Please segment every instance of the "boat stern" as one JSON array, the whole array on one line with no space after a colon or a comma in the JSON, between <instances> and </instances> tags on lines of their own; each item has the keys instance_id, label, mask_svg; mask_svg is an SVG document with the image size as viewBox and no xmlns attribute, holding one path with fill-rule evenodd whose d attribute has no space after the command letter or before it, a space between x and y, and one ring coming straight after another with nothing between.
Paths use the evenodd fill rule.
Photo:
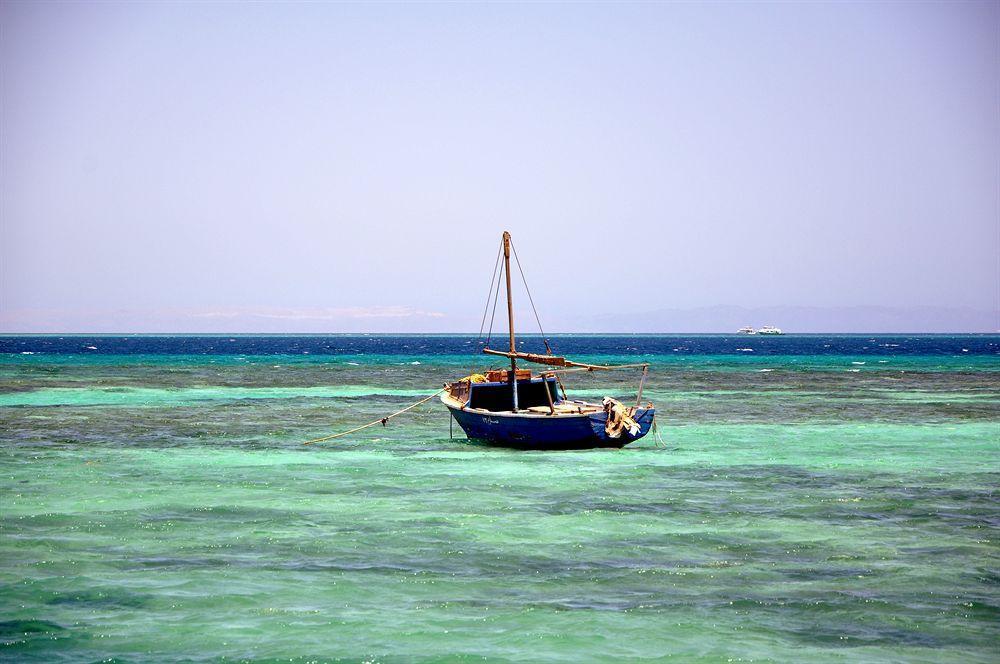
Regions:
<instances>
[{"instance_id":1,"label":"boat stern","mask_svg":"<svg viewBox=\"0 0 1000 664\"><path fill-rule=\"evenodd\" d=\"M608 419L609 415L607 411L590 414L588 418L595 437L606 441L608 447L621 447L641 438L649 433L655 420L655 408L651 406L636 408L631 416L638 427L638 432L632 433L627 427L622 427L618 436L608 432Z\"/></svg>"}]
</instances>

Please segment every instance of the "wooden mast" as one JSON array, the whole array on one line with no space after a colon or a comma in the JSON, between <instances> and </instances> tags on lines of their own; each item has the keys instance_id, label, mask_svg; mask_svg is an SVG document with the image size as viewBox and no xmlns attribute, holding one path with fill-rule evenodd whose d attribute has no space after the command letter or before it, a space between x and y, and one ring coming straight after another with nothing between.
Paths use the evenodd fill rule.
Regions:
<instances>
[{"instance_id":1,"label":"wooden mast","mask_svg":"<svg viewBox=\"0 0 1000 664\"><path fill-rule=\"evenodd\" d=\"M511 369L511 381L513 397L513 412L518 411L518 397L516 373L517 369L516 360L516 348L514 326L514 319L512 299L510 261L510 247L511 237L509 231L504 231L503 236L503 247L507 297Z\"/></svg>"}]
</instances>

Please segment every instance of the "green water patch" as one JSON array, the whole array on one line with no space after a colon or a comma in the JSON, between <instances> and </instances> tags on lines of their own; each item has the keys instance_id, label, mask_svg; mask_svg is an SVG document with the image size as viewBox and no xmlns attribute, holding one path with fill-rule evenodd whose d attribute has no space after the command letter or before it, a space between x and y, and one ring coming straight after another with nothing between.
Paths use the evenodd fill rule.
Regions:
<instances>
[{"instance_id":1,"label":"green water patch","mask_svg":"<svg viewBox=\"0 0 1000 664\"><path fill-rule=\"evenodd\" d=\"M113 388L49 388L0 394L0 407L21 406L41 407L46 406L116 406L121 407L138 406L157 407L190 405L202 402L254 399L291 399L295 398L316 399L353 398L372 396L415 397L425 396L434 390L399 389L360 385L343 385L290 388L253 388L212 386L183 388L170 390L150 388L117 387Z\"/></svg>"},{"instance_id":2,"label":"green water patch","mask_svg":"<svg viewBox=\"0 0 1000 664\"><path fill-rule=\"evenodd\" d=\"M997 636L996 543L1000 525L994 490L1000 480L997 444L986 424L956 426L848 425L833 426L715 425L664 427L668 446L558 453L525 453L474 447L434 435L425 424L397 431L397 438L366 438L317 448L229 449L212 442L168 449L97 447L5 449L0 461L0 488L7 499L0 521L0 586L14 623L7 653L16 659L185 658L294 658L307 651L322 660L368 653L374 660L437 659L481 653L518 660L558 659L583 647L624 660L657 659L667 650L684 659L753 658L814 661L991 660Z\"/></svg>"}]
</instances>

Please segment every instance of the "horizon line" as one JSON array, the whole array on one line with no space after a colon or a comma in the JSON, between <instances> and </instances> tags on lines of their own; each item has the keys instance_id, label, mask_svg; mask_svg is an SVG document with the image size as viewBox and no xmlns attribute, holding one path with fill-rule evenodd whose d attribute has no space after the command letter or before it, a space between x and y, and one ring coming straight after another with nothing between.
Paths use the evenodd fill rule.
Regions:
<instances>
[{"instance_id":1,"label":"horizon line","mask_svg":"<svg viewBox=\"0 0 1000 664\"><path fill-rule=\"evenodd\" d=\"M149 332L124 331L104 332L85 331L66 332L12 332L0 331L0 337L39 336L221 336L381 336L480 336L476 333L456 331L436 332L402 331L398 332L376 331L328 332L206 332L191 331ZM652 332L562 331L546 334L535 332L518 333L516 337L552 337L561 335L616 336L671 336L694 335L731 335L745 337L803 336L812 335L912 335L935 336L958 335L989 335L1000 336L1000 329L992 331L941 331L935 332L904 330L890 331L870 331L862 330L846 332L816 331L783 332L779 334L744 334L737 332L714 331Z\"/></svg>"}]
</instances>

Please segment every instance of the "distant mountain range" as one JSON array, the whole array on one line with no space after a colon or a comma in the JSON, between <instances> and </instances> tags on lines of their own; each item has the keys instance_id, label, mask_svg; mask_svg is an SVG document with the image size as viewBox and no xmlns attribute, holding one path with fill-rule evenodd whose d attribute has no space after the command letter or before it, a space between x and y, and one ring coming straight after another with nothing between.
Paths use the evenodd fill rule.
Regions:
<instances>
[{"instance_id":1,"label":"distant mountain range","mask_svg":"<svg viewBox=\"0 0 1000 664\"><path fill-rule=\"evenodd\" d=\"M561 329L585 332L734 332L741 327L748 325L758 328L765 325L774 325L789 333L829 332L834 333L869 332L876 333L905 332L941 333L979 332L992 333L1000 332L1000 311L987 311L961 307L903 307L869 306L835 307L781 306L767 307L711 306L702 308L639 310L626 314L605 314L569 319Z\"/></svg>"}]
</instances>

